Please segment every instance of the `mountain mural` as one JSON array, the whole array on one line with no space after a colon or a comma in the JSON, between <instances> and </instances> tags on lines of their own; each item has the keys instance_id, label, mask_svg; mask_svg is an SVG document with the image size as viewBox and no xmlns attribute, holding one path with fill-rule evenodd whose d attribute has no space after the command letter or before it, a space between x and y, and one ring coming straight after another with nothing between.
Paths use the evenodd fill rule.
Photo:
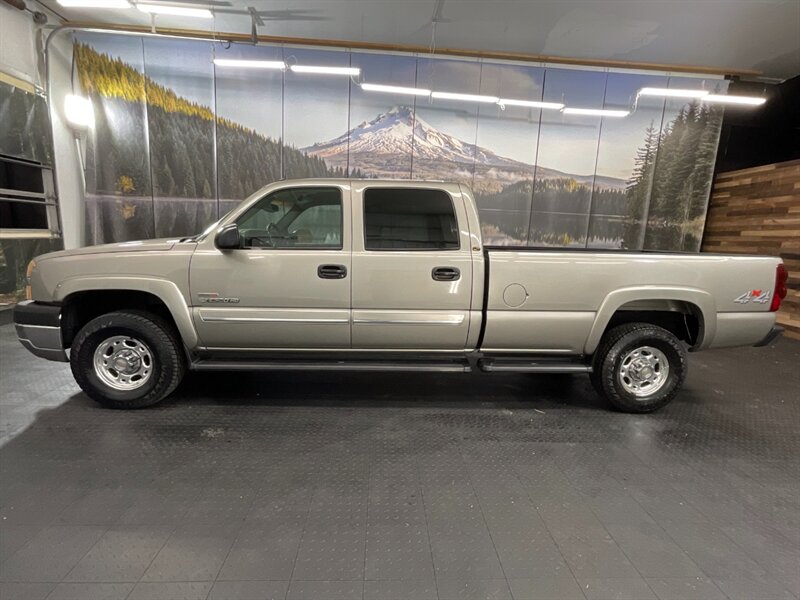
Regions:
<instances>
[{"instance_id":1,"label":"mountain mural","mask_svg":"<svg viewBox=\"0 0 800 600\"><path fill-rule=\"evenodd\" d=\"M348 164L359 164L363 172L373 177L410 177L408 156L413 156L415 178L450 179L455 171L467 169L474 174L476 192L497 192L507 185L532 177L535 169L537 179L571 179L582 185L595 185L606 189L623 190L626 185L625 180L600 176L572 174L541 166L534 165L501 156L491 150L462 140L438 129L427 122L407 106L396 106L369 121L365 121L334 139L317 143L301 149L305 153L322 159L332 168L347 168Z\"/></svg>"}]
</instances>

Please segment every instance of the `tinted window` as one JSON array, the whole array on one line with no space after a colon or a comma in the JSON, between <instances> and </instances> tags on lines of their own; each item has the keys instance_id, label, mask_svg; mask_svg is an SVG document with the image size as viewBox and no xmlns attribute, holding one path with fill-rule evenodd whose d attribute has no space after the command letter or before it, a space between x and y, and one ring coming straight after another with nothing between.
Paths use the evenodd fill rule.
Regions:
<instances>
[{"instance_id":1,"label":"tinted window","mask_svg":"<svg viewBox=\"0 0 800 600\"><path fill-rule=\"evenodd\" d=\"M458 228L452 201L448 194L440 190L373 188L365 191L364 198L365 248L369 250L446 250L459 248Z\"/></svg>"},{"instance_id":2,"label":"tinted window","mask_svg":"<svg viewBox=\"0 0 800 600\"><path fill-rule=\"evenodd\" d=\"M46 210L46 206L42 203L41 205L28 202L17 202L0 200L0 229L48 229L48 223Z\"/></svg>"},{"instance_id":3,"label":"tinted window","mask_svg":"<svg viewBox=\"0 0 800 600\"><path fill-rule=\"evenodd\" d=\"M309 248L342 249L342 204L341 193L338 188L310 187L312 188L293 188L276 191L260 200L243 215L237 221L244 248Z\"/></svg>"}]
</instances>

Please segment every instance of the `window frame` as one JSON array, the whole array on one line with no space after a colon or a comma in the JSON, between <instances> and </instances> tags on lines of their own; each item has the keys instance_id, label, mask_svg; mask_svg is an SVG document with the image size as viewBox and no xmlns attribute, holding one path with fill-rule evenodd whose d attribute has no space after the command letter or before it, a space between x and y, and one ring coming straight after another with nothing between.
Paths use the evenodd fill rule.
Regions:
<instances>
[{"instance_id":1,"label":"window frame","mask_svg":"<svg viewBox=\"0 0 800 600\"><path fill-rule=\"evenodd\" d=\"M438 188L405 187L401 186L397 187L374 186L364 188L361 193L362 203L362 231L364 248L365 252L458 252L462 250L462 245L459 224L459 218L455 203L451 194L446 190ZM448 198L456 226L456 246L451 248L370 248L367 246L368 242L367 231L367 192L371 190L396 191L407 191L438 192L443 194Z\"/></svg>"},{"instance_id":2,"label":"window frame","mask_svg":"<svg viewBox=\"0 0 800 600\"><path fill-rule=\"evenodd\" d=\"M251 204L232 221L239 227L241 219L245 217L251 210L257 207L271 196L282 192L300 190L321 190L336 191L339 198L340 217L339 222L340 229L338 246L313 244L298 246L278 246L274 247L264 246L241 246L239 250L278 251L300 251L309 250L339 252L344 249L345 218L344 213L345 209L344 200L344 196L342 188L335 186L320 185L318 186L311 185L307 186L297 186L285 187L270 191ZM309 209L314 207L310 205Z\"/></svg>"}]
</instances>

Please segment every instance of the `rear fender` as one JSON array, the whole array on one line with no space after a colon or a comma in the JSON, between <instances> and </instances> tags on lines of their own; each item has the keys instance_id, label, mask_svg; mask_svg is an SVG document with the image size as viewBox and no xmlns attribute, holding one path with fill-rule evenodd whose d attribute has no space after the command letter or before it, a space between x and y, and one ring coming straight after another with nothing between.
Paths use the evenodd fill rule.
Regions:
<instances>
[{"instance_id":1,"label":"rear fender","mask_svg":"<svg viewBox=\"0 0 800 600\"><path fill-rule=\"evenodd\" d=\"M607 295L599 308L584 348L584 354L589 355L594 353L614 313L626 304L637 301L660 300L680 301L692 304L698 307L699 311L700 327L694 349L704 349L714 337L716 332L716 304L712 295L705 291L694 288L651 286L639 286L619 289L612 292Z\"/></svg>"}]
</instances>

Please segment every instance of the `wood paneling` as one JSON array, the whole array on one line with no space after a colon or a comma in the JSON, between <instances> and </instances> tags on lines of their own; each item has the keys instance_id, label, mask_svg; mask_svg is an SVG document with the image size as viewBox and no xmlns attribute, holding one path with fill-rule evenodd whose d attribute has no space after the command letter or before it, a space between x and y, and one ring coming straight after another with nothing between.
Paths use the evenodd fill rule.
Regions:
<instances>
[{"instance_id":1,"label":"wood paneling","mask_svg":"<svg viewBox=\"0 0 800 600\"><path fill-rule=\"evenodd\" d=\"M710 201L702 250L708 252L757 254L779 256L783 259L789 272L788 295L784 300L777 321L785 327L787 336L800 340L800 160L779 163L717 174Z\"/></svg>"}]
</instances>

